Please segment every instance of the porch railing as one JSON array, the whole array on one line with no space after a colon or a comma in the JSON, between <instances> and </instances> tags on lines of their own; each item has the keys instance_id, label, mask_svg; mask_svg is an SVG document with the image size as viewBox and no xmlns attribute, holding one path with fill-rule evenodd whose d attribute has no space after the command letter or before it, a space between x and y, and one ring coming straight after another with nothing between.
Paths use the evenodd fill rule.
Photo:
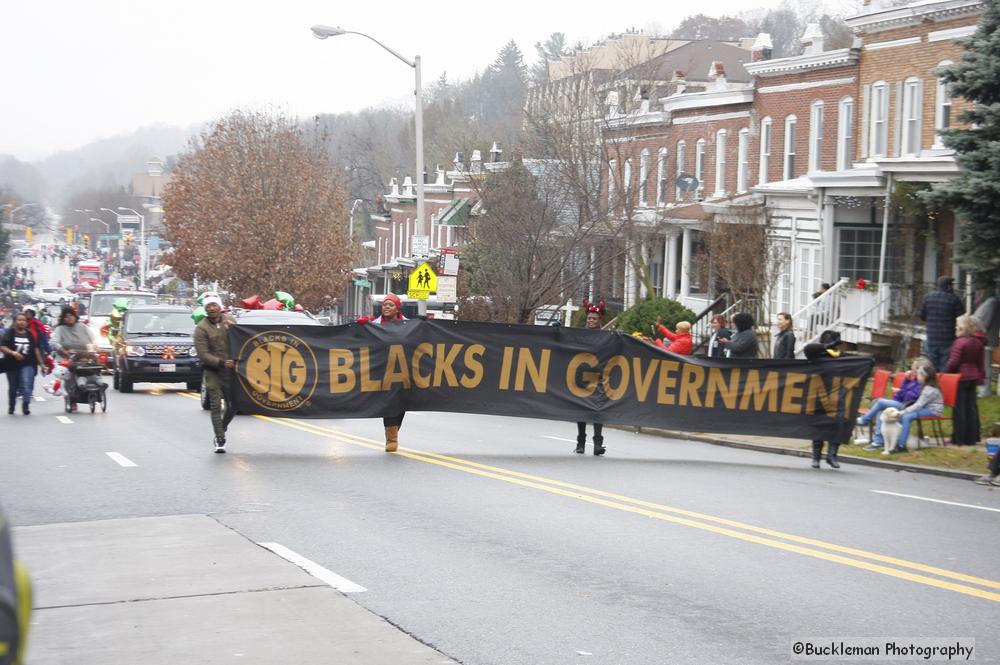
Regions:
<instances>
[{"instance_id":1,"label":"porch railing","mask_svg":"<svg viewBox=\"0 0 1000 665\"><path fill-rule=\"evenodd\" d=\"M820 334L825 330L837 327L841 317L842 295L847 287L848 280L843 278L792 315L793 324L797 332L796 336L799 341L796 348L796 353L800 352L805 345L819 338Z\"/></svg>"}]
</instances>

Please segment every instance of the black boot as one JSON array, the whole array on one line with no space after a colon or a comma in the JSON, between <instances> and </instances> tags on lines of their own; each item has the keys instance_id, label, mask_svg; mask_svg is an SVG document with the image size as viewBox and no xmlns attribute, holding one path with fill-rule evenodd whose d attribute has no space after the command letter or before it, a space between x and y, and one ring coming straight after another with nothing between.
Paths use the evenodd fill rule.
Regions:
<instances>
[{"instance_id":1,"label":"black boot","mask_svg":"<svg viewBox=\"0 0 1000 665\"><path fill-rule=\"evenodd\" d=\"M837 455L840 444L831 442L828 442L828 451L826 459L828 465L839 470L840 465L837 459Z\"/></svg>"},{"instance_id":2,"label":"black boot","mask_svg":"<svg viewBox=\"0 0 1000 665\"><path fill-rule=\"evenodd\" d=\"M15 412L16 405L16 401L14 400L9 401L8 415L13 415Z\"/></svg>"},{"instance_id":3,"label":"black boot","mask_svg":"<svg viewBox=\"0 0 1000 665\"><path fill-rule=\"evenodd\" d=\"M30 411L29 402L26 400L22 402L22 411L23 415L30 415Z\"/></svg>"},{"instance_id":4,"label":"black boot","mask_svg":"<svg viewBox=\"0 0 1000 665\"><path fill-rule=\"evenodd\" d=\"M577 436L577 444L574 452L578 454L582 454L585 452L585 448L586 436Z\"/></svg>"},{"instance_id":5,"label":"black boot","mask_svg":"<svg viewBox=\"0 0 1000 665\"><path fill-rule=\"evenodd\" d=\"M602 455L607 451L603 445L603 436L599 435L595 435L593 438L594 448L593 455L598 456Z\"/></svg>"},{"instance_id":6,"label":"black boot","mask_svg":"<svg viewBox=\"0 0 1000 665\"><path fill-rule=\"evenodd\" d=\"M821 441L812 441L812 461L811 466L815 469L820 469L820 462L822 454L823 442Z\"/></svg>"}]
</instances>

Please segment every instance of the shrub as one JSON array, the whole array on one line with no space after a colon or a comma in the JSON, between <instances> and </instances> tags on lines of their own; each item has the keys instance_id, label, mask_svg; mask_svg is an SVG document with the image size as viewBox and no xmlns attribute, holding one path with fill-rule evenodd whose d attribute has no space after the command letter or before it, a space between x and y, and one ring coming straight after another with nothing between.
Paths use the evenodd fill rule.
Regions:
<instances>
[{"instance_id":1,"label":"shrub","mask_svg":"<svg viewBox=\"0 0 1000 665\"><path fill-rule=\"evenodd\" d=\"M620 315L615 328L628 334L638 331L648 336L653 333L652 327L659 316L663 325L671 329L680 321L694 322L696 314L675 300L663 298L652 298L640 302Z\"/></svg>"}]
</instances>

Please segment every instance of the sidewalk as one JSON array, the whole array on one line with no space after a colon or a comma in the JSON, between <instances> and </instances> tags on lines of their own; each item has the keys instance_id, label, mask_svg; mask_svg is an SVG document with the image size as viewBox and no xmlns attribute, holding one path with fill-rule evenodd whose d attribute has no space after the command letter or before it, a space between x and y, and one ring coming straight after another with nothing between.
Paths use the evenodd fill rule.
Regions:
<instances>
[{"instance_id":1,"label":"sidewalk","mask_svg":"<svg viewBox=\"0 0 1000 665\"><path fill-rule=\"evenodd\" d=\"M205 515L184 515L21 527L14 529L15 550L28 569L36 593L26 662L32 665L157 665L238 663L248 665L291 663L298 665L408 665L455 664L453 660L413 638L293 564L254 543Z\"/></svg>"},{"instance_id":2,"label":"sidewalk","mask_svg":"<svg viewBox=\"0 0 1000 665\"><path fill-rule=\"evenodd\" d=\"M644 427L614 427L617 429L678 439L698 441L710 444L806 458L811 458L810 442L798 439L731 434L716 434L678 431L665 429ZM851 455L852 445L846 444L839 447L838 460L844 464L854 464L879 467L896 471L905 471L942 476L965 480L973 480L981 476L985 471L980 473L916 464L911 464Z\"/></svg>"}]
</instances>

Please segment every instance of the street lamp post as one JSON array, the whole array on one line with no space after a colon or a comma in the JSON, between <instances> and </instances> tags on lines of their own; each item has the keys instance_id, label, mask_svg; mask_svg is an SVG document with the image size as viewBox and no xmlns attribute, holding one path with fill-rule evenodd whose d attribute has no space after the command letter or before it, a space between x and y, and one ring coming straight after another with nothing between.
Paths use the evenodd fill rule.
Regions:
<instances>
[{"instance_id":1,"label":"street lamp post","mask_svg":"<svg viewBox=\"0 0 1000 665\"><path fill-rule=\"evenodd\" d=\"M311 29L315 37L320 39L347 34L355 34L366 38L374 42L415 70L415 114L416 160L417 202L417 217L415 227L416 233L420 235L429 235L424 226L424 165L421 66L421 55L416 55L412 61L403 56L373 37L364 33L323 25L314 25Z\"/></svg>"},{"instance_id":2,"label":"street lamp post","mask_svg":"<svg viewBox=\"0 0 1000 665\"><path fill-rule=\"evenodd\" d=\"M146 258L148 251L146 244L145 227L145 217L134 209L118 206L118 210L128 211L136 215L140 218L140 288L145 289L146 285Z\"/></svg>"}]
</instances>

